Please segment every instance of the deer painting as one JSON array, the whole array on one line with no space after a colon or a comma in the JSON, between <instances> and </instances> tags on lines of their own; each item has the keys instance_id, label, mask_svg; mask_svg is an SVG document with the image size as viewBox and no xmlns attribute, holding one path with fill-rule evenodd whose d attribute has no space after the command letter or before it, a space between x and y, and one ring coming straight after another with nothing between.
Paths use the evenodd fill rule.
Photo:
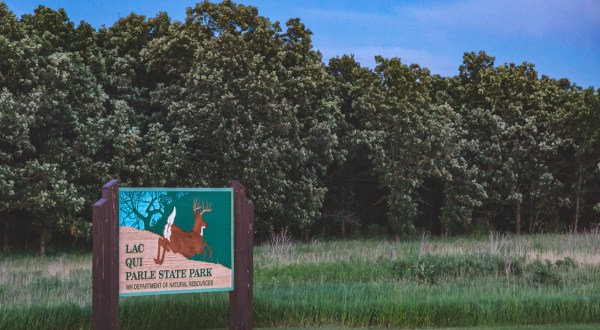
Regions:
<instances>
[{"instance_id":1,"label":"deer painting","mask_svg":"<svg viewBox=\"0 0 600 330\"><path fill-rule=\"evenodd\" d=\"M205 256L208 249L209 254L209 258L212 257L212 250L204 239L203 235L203 231L208 225L202 216L204 213L213 211L210 204L204 205L204 201L200 205L195 198L193 206L193 215L195 219L194 225L192 231L187 232L174 224L176 213L176 207L168 218L163 233L163 237L159 237L157 256L154 260L157 265L163 263L166 252L171 251L174 253L179 253L188 258L201 253ZM162 247L162 256L161 254Z\"/></svg>"}]
</instances>

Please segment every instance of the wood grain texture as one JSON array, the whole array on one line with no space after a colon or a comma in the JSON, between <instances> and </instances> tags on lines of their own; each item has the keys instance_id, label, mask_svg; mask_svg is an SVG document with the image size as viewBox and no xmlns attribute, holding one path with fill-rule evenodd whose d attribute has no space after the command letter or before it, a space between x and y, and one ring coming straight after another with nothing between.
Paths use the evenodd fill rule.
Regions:
<instances>
[{"instance_id":1,"label":"wood grain texture","mask_svg":"<svg viewBox=\"0 0 600 330\"><path fill-rule=\"evenodd\" d=\"M102 198L93 205L93 235L92 296L92 329L119 329L118 270L118 243L119 239L118 224L118 180L111 180L102 187Z\"/></svg>"},{"instance_id":2,"label":"wood grain texture","mask_svg":"<svg viewBox=\"0 0 600 330\"><path fill-rule=\"evenodd\" d=\"M235 271L234 278L234 290L230 294L229 300L230 304L229 323L229 329L252 329L253 325L253 221L254 207L251 201L246 198L246 189L239 181L230 181L230 185L234 190L234 267Z\"/></svg>"}]
</instances>

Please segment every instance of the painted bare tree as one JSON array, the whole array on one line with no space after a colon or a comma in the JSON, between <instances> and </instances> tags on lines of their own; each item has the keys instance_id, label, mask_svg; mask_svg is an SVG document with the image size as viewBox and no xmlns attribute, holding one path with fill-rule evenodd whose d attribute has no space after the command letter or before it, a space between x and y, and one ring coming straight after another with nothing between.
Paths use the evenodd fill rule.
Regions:
<instances>
[{"instance_id":1,"label":"painted bare tree","mask_svg":"<svg viewBox=\"0 0 600 330\"><path fill-rule=\"evenodd\" d=\"M125 219L130 219L135 220L135 228L148 230L159 219L164 215L165 206L168 201L168 197L162 193L158 192L123 192L120 197L121 201L121 209L125 214Z\"/></svg>"}]
</instances>

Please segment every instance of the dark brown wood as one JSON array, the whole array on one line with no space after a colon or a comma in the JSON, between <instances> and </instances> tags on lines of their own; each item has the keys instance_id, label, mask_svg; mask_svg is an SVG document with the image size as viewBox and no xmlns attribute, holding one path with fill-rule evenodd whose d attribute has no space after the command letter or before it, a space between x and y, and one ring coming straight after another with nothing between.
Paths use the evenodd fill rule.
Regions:
<instances>
[{"instance_id":1,"label":"dark brown wood","mask_svg":"<svg viewBox=\"0 0 600 330\"><path fill-rule=\"evenodd\" d=\"M102 198L93 205L93 259L92 308L92 329L119 329L119 304L118 291L119 273L118 262L119 258L118 245L119 234L118 219L118 180L111 180L102 187Z\"/></svg>"},{"instance_id":2,"label":"dark brown wood","mask_svg":"<svg viewBox=\"0 0 600 330\"><path fill-rule=\"evenodd\" d=\"M246 189L239 181L230 181L230 185L234 191L234 290L230 293L229 300L230 304L229 319L229 329L252 329L253 321L253 221L254 207L251 201L246 198Z\"/></svg>"},{"instance_id":3,"label":"dark brown wood","mask_svg":"<svg viewBox=\"0 0 600 330\"><path fill-rule=\"evenodd\" d=\"M108 236L105 233L107 229L105 223L108 200L103 197L93 205L93 226L92 230L93 238L92 292L92 329L102 329L108 319L108 309L102 308L108 305L106 301L108 297L107 290L107 279L106 277L107 271L104 263L106 254L106 243L104 238Z\"/></svg>"}]
</instances>

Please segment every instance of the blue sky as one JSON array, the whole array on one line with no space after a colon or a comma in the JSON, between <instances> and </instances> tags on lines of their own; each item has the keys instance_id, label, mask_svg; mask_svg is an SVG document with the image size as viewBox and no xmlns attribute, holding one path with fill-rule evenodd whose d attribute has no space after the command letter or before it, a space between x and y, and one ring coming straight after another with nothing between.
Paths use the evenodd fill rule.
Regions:
<instances>
[{"instance_id":1,"label":"blue sky","mask_svg":"<svg viewBox=\"0 0 600 330\"><path fill-rule=\"evenodd\" d=\"M431 1L347 0L239 0L235 2L258 7L261 15L283 23L290 17L299 17L313 33L313 46L322 53L325 61L336 55L353 54L361 64L373 68L375 54L387 57L400 57L404 63L416 63L428 68L435 74L446 76L456 75L464 52L483 50L496 58L496 64L529 62L535 64L538 72L554 78L566 77L581 87L600 86L600 0L512 0L486 1L464 0ZM160 11L165 11L175 20L183 20L186 7L194 5L197 1L179 0L98 0L94 1L54 0L10 0L5 2L17 16L31 12L39 3L55 9L65 8L71 20L77 22L84 20L96 27L112 25L117 19L133 12L153 17Z\"/></svg>"}]
</instances>

